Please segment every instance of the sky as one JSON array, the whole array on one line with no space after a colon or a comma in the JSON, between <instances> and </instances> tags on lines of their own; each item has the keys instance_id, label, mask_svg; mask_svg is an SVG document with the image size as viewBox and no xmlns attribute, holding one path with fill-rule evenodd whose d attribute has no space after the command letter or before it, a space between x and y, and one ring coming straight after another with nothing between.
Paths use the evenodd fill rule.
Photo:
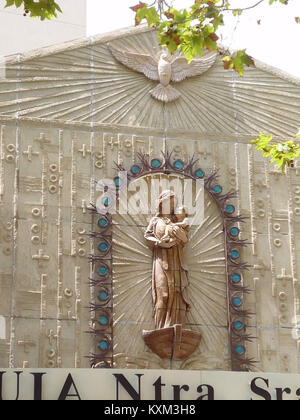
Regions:
<instances>
[{"instance_id":1,"label":"sky","mask_svg":"<svg viewBox=\"0 0 300 420\"><path fill-rule=\"evenodd\" d=\"M295 23L295 17L300 17L300 0L289 0L289 5L275 4L269 6L269 0L265 0L261 5L245 12L239 17L233 17L231 12L226 12L225 25L220 34L221 44L234 50L247 48L247 53L261 61L285 71L300 78L300 24ZM87 0L87 35L91 36L134 25L134 13L128 8L138 3L138 0ZM259 0L232 0L233 6L246 7L256 4ZM192 4L193 0L170 0L168 4L173 4L177 8L184 8ZM256 23L260 20L260 24Z\"/></svg>"}]
</instances>

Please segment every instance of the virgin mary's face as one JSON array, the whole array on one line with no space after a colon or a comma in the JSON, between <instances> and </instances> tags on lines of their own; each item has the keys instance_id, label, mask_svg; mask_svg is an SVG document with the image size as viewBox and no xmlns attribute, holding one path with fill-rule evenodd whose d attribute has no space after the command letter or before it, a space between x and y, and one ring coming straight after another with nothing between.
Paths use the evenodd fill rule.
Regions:
<instances>
[{"instance_id":1,"label":"virgin mary's face","mask_svg":"<svg viewBox=\"0 0 300 420\"><path fill-rule=\"evenodd\" d=\"M167 215L174 214L175 208L175 206L176 200L174 196L172 196L167 199L163 200L162 205L162 213L163 215Z\"/></svg>"}]
</instances>

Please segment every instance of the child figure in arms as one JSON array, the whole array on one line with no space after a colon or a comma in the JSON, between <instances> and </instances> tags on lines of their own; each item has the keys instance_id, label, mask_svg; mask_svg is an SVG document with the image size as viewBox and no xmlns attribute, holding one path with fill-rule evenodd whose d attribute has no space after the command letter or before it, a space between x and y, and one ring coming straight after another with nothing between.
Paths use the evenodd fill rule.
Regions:
<instances>
[{"instance_id":1,"label":"child figure in arms","mask_svg":"<svg viewBox=\"0 0 300 420\"><path fill-rule=\"evenodd\" d=\"M187 212L186 208L183 206L178 208L178 214L175 215L175 219L174 223L171 223L166 226L164 235L158 243L158 244L164 242L173 242L177 239L181 239L179 234L178 236L178 233L180 229L182 229L186 231L188 231L190 226Z\"/></svg>"}]
</instances>

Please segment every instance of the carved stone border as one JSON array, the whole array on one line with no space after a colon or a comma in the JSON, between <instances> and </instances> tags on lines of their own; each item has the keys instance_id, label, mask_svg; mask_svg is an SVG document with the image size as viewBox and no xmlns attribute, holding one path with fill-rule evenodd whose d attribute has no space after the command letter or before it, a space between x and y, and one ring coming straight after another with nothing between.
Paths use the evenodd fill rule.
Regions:
<instances>
[{"instance_id":1,"label":"carved stone border","mask_svg":"<svg viewBox=\"0 0 300 420\"><path fill-rule=\"evenodd\" d=\"M223 188L218 182L218 173L214 171L207 175L197 164L198 160L192 156L187 163L179 159L172 159L173 152L162 153L162 157L149 159L146 154L138 154L139 162L131 166L127 173L128 182L150 174L178 174L194 180L203 179L205 191L209 194L218 206L223 222L226 278L228 335L231 358L231 370L236 371L249 371L256 361L246 356L246 343L256 338L246 333L246 320L251 314L244 306L244 295L251 291L243 285L243 272L251 266L241 260L241 248L248 245L247 240L240 240L240 230L237 224L243 223L246 218L240 215L235 215L235 208L230 200L236 198L236 191L223 192ZM95 278L90 280L90 285L95 288L95 292L100 302L91 304L90 310L95 312L99 329L91 329L90 333L97 337L97 353L89 356L98 367L113 367L112 300L113 289L112 280L112 220L109 210L105 216L97 213L96 207L92 206L92 212L97 215L99 231L91 234L95 241L97 254L89 256L94 268ZM114 181L118 192L121 187L119 177L115 177ZM118 171L125 171L125 167L116 164Z\"/></svg>"}]
</instances>

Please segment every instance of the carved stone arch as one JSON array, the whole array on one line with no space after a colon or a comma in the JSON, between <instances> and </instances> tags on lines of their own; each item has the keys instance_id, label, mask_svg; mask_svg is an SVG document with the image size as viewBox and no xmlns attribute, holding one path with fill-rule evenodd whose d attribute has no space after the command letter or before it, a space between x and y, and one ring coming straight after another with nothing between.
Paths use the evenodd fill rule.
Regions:
<instances>
[{"instance_id":1,"label":"carved stone arch","mask_svg":"<svg viewBox=\"0 0 300 420\"><path fill-rule=\"evenodd\" d=\"M140 162L135 164L126 172L128 183L155 176L167 177L174 176L183 179L203 179L207 205L213 209L208 223L214 223L215 235L222 233L223 240L201 251L201 234L201 225L193 234L196 243L191 242L191 247L199 247L199 255L216 251L211 261L207 260L204 264L216 263L219 268L216 272L206 267L202 271L207 280L206 289L207 305L204 311L207 319L202 321L207 324L209 310L216 321L219 316L219 321L223 318L217 301L223 301L223 314L226 314L226 322L223 326L227 334L227 360L221 367L215 354L209 354L210 347L216 337L217 325L213 323L210 333L211 337L206 340L206 359L196 354L177 367L183 369L204 368L233 370L238 371L249 370L254 361L246 356L246 343L252 339L246 332L246 319L250 314L244 307L244 294L250 292L243 284L243 271L250 266L241 261L241 249L248 243L240 238L240 225L245 218L235 214L236 210L231 200L235 198L235 192L224 193L223 188L218 182L217 171L206 175L193 157L186 163L181 160L172 160L172 153L166 152L163 157L150 160L144 155L139 155ZM106 352L102 355L94 354L95 362L100 359L103 366L113 366L113 357L118 354L117 360L123 360L118 351L118 343L114 336L127 341L129 350L123 357L128 361L133 353L129 348L134 345L134 335L142 321L150 324L152 320L151 295L151 250L144 244L143 229L147 223L146 219L137 214L135 218L131 215L116 216L113 223L108 206L107 213L98 220L99 233L95 233L101 255L91 256L97 266L96 273L102 271L102 280L92 279L92 285L102 290L110 281L110 302L114 294L114 326L112 326L112 314L106 316L110 328L92 332L103 337L108 333L110 344L106 346ZM134 356L135 362L126 362L125 367L139 367L139 360L145 359L145 353ZM197 270L191 272L191 287L197 289ZM126 293L120 286L125 277L132 278ZM122 190L121 180L118 175L114 180L118 193ZM145 285L144 292L135 293L135 284ZM127 310L138 315L136 319L130 319L124 315ZM195 323L195 314L192 309L188 319L189 324ZM160 365L153 355L149 358L149 353L146 359L152 358L151 367ZM135 310L137 302L145 309L141 311ZM201 311L201 307L195 302L194 312ZM126 250L126 257L120 255L120 247ZM193 259L193 253L187 247L186 254ZM118 166L119 171L125 173L125 168ZM106 311L96 306L94 310ZM214 292L220 295L214 300ZM202 237L208 234L203 229ZM118 266L122 266L122 270L118 272ZM144 277L140 276L144 269ZM222 328L222 320L218 327ZM136 247L130 245L135 242ZM132 335L129 330L135 331ZM215 304L214 314L212 308ZM208 340L211 344L207 345Z\"/></svg>"}]
</instances>

